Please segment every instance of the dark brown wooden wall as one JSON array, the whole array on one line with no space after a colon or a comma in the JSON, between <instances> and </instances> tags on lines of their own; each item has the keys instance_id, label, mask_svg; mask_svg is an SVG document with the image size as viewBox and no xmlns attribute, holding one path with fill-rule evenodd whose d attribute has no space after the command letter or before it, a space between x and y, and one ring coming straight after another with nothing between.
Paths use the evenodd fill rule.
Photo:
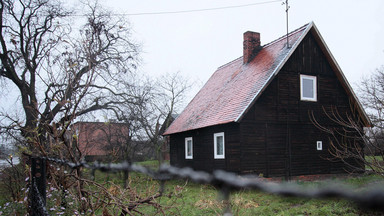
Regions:
<instances>
[{"instance_id":1,"label":"dark brown wooden wall","mask_svg":"<svg viewBox=\"0 0 384 216\"><path fill-rule=\"evenodd\" d=\"M227 171L240 172L240 149L239 124L235 123L229 123L231 124L220 125L171 135L170 146L170 152L171 156L170 161L172 166L184 167L186 166L191 167L197 170L212 171L216 169L229 170ZM220 132L224 132L225 144L225 159L214 159L214 133L218 133ZM185 137L193 137L193 159L185 159Z\"/></svg>"},{"instance_id":2,"label":"dark brown wooden wall","mask_svg":"<svg viewBox=\"0 0 384 216\"><path fill-rule=\"evenodd\" d=\"M308 34L278 74L272 81L249 111L240 124L241 144L242 148L241 157L241 166L242 172L250 172L261 173L266 176L281 176L343 172L345 167L342 162L332 162L328 159L332 158L329 152L329 135L315 127L308 116L313 112L316 119L325 127L339 127L325 115L324 108L329 112L333 106L343 115L350 112L349 98L312 35ZM317 76L317 102L300 101L300 74ZM316 141L323 141L323 150L316 150Z\"/></svg>"}]
</instances>

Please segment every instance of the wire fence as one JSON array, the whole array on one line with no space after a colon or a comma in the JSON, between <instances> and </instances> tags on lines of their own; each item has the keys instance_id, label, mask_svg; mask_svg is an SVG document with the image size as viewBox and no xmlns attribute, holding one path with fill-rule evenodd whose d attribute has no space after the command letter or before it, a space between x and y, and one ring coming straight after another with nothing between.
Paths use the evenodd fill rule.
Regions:
<instances>
[{"instance_id":1,"label":"wire fence","mask_svg":"<svg viewBox=\"0 0 384 216\"><path fill-rule=\"evenodd\" d=\"M310 188L300 185L292 183L277 183L264 181L260 178L253 176L240 176L236 174L220 170L209 173L202 171L196 171L190 168L180 168L168 165L161 165L157 171L140 165L132 164L127 162L117 163L110 163L106 164L97 162L91 163L82 162L76 163L56 158L42 157L34 157L39 160L49 161L58 165L66 166L72 169L81 168L86 168L93 171L98 170L104 172L135 172L143 174L159 181L162 190L167 180L180 179L187 179L196 183L213 185L222 193L225 201L229 201L230 197L230 192L236 190L250 190L259 191L272 194L291 197L323 199L336 198L340 198L352 201L363 208L375 211L384 211L384 189L383 185L373 185L363 190L356 190L353 188L338 184L330 184L316 188ZM30 206L37 212L33 215L49 215L45 207L45 195L40 193L44 188L39 190L37 186L36 179L32 172L31 192L30 199L35 199L30 203L37 206ZM229 204L222 215L231 216Z\"/></svg>"}]
</instances>

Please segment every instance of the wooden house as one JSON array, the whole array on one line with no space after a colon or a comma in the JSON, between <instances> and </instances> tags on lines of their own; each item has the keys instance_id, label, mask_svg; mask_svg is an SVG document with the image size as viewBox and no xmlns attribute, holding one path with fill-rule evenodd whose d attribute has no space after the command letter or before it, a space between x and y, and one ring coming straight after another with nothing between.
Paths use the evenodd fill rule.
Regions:
<instances>
[{"instance_id":1,"label":"wooden house","mask_svg":"<svg viewBox=\"0 0 384 216\"><path fill-rule=\"evenodd\" d=\"M301 27L280 38L262 46L260 44L260 34L255 32L244 32L243 56L218 68L215 72L184 110L163 134L170 136L170 164L180 167L188 166L198 170L211 171L218 169L239 173L248 173L261 174L267 177L274 176L293 176L297 175L339 173L344 172L346 167L343 162L331 160L329 135L316 127L311 119L310 114L324 127L342 127L329 119L326 112L335 109L343 116L353 116L362 128L370 125L370 121L349 84L313 22ZM350 162L359 166L358 160Z\"/></svg>"}]
</instances>

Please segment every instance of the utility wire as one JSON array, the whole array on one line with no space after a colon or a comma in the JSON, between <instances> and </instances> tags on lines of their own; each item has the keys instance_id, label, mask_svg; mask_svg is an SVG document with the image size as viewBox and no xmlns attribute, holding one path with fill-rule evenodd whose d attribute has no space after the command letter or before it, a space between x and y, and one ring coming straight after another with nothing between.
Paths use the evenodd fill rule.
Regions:
<instances>
[{"instance_id":1,"label":"utility wire","mask_svg":"<svg viewBox=\"0 0 384 216\"><path fill-rule=\"evenodd\" d=\"M187 10L173 11L169 11L149 12L129 13L118 13L112 15L132 16L152 15L157 15L176 14L187 13L200 12L209 11L220 10L238 8L247 7L265 4L276 3L276 2L280 2L283 0L269 0L271 1L266 1L255 3L239 5L227 6L211 8L195 9ZM82 15L72 15L75 16L84 16Z\"/></svg>"}]
</instances>

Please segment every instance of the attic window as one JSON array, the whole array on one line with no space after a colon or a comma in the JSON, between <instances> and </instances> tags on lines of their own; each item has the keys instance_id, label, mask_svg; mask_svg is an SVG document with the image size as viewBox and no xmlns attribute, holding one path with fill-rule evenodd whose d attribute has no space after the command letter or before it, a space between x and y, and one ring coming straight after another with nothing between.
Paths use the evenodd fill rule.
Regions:
<instances>
[{"instance_id":1,"label":"attic window","mask_svg":"<svg viewBox=\"0 0 384 216\"><path fill-rule=\"evenodd\" d=\"M186 137L185 140L185 159L193 159L193 144L192 137Z\"/></svg>"},{"instance_id":2,"label":"attic window","mask_svg":"<svg viewBox=\"0 0 384 216\"><path fill-rule=\"evenodd\" d=\"M215 133L214 136L214 159L224 159L225 157L225 147L224 136L224 132L219 132L221 133Z\"/></svg>"},{"instance_id":3,"label":"attic window","mask_svg":"<svg viewBox=\"0 0 384 216\"><path fill-rule=\"evenodd\" d=\"M301 96L301 100L306 101L317 101L317 83L316 76L300 75L300 80L301 92L300 90Z\"/></svg>"}]
</instances>

